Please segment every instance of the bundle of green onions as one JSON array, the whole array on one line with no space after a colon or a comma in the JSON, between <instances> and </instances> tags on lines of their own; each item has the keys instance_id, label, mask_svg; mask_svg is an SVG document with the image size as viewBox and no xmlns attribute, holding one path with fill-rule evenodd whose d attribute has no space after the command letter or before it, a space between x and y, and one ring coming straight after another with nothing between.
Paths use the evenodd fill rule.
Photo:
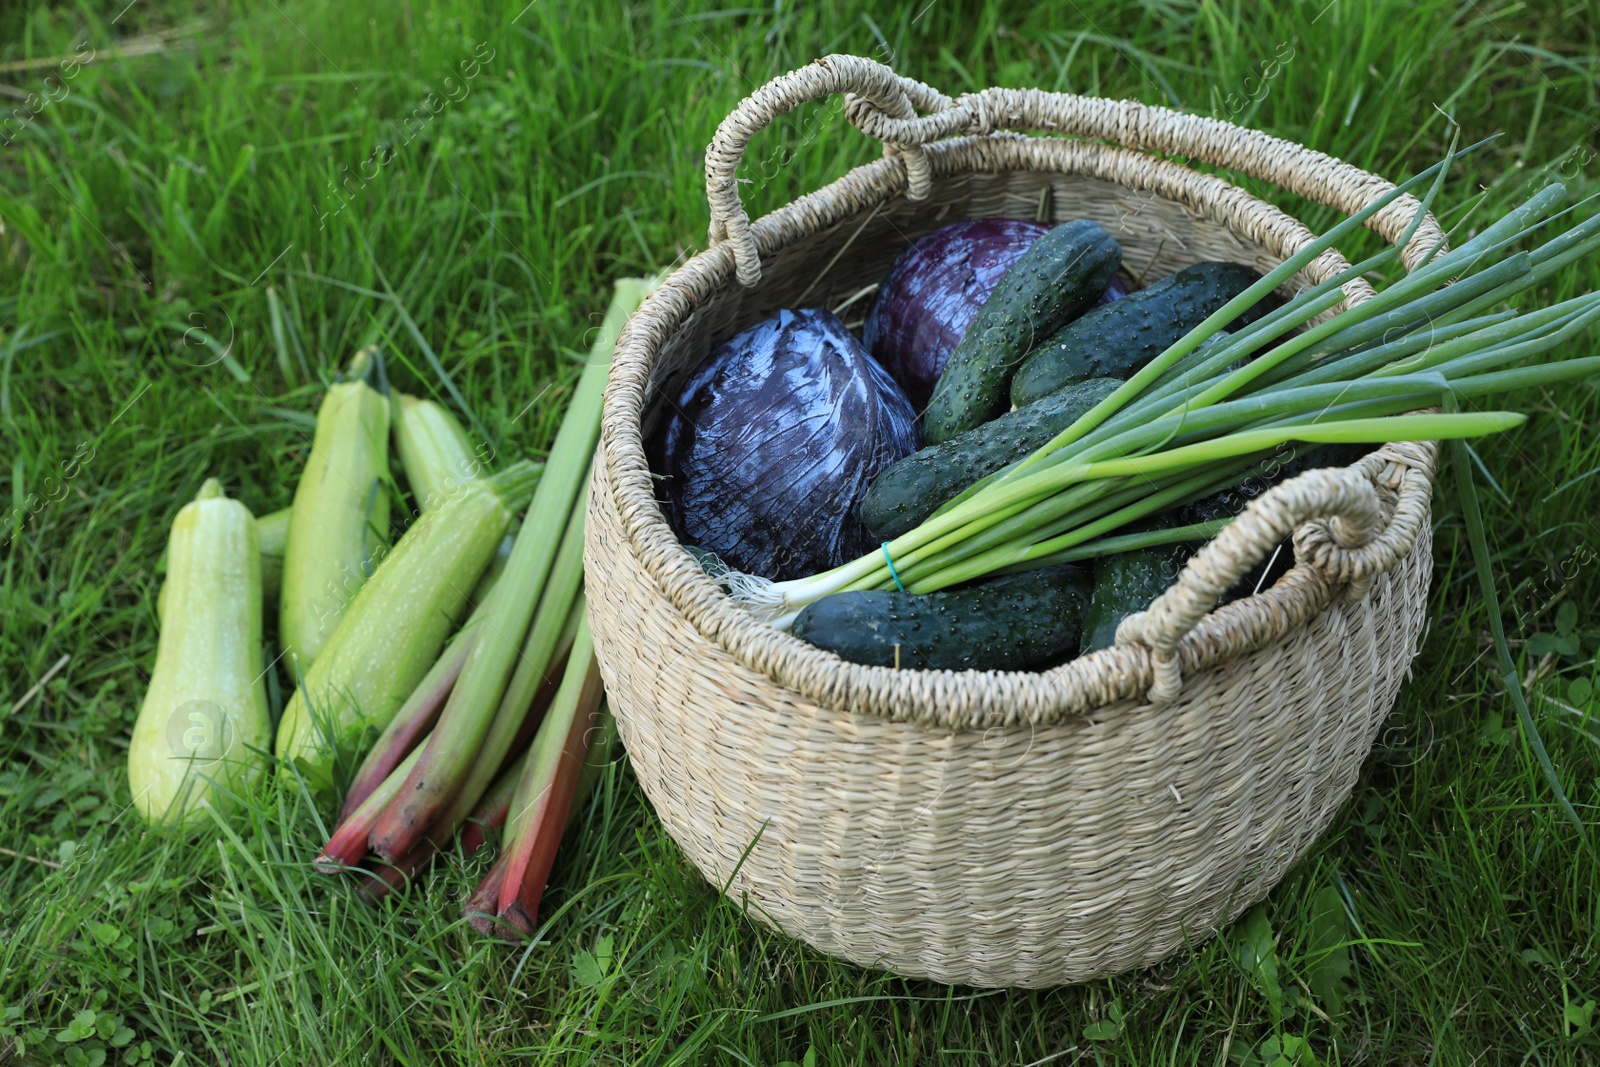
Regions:
<instances>
[{"instance_id":1,"label":"bundle of green onions","mask_svg":"<svg viewBox=\"0 0 1600 1067\"><path fill-rule=\"evenodd\" d=\"M1447 157L1325 233L1200 324L1038 451L975 484L916 527L875 552L826 573L779 583L740 573L722 578L752 614L786 629L803 607L835 592L894 588L886 555L907 590L925 594L989 575L1213 535L1223 523L1118 535L1114 531L1138 520L1238 484L1261 469L1318 444L1460 439L1504 431L1526 420L1515 412L1466 410L1487 396L1600 374L1600 357L1577 358L1506 369L1581 334L1600 317L1600 294L1588 294L1535 311L1494 310L1600 247L1600 217L1591 218L1529 251L1512 251L1524 238L1560 215L1567 191L1552 184L1454 250L1435 247L1417 268L1367 301L1307 326L1344 301L1343 284L1395 264L1429 210L1451 162L1477 145ZM1295 296L1273 312L1232 334L1222 332L1232 321L1394 200L1433 178L1408 232L1392 247Z\"/></svg>"},{"instance_id":2,"label":"bundle of green onions","mask_svg":"<svg viewBox=\"0 0 1600 1067\"><path fill-rule=\"evenodd\" d=\"M588 473L598 438L601 400L614 344L623 322L655 283L645 279L623 279L617 290L504 566L489 591L381 734L346 794L340 822L315 862L322 871L361 870L367 896L381 897L421 869L456 837L465 855L481 847L493 831L504 827L502 856L466 909L478 929L513 938L532 934L541 896L574 801L595 779L613 735L583 604L582 561Z\"/></svg>"}]
</instances>

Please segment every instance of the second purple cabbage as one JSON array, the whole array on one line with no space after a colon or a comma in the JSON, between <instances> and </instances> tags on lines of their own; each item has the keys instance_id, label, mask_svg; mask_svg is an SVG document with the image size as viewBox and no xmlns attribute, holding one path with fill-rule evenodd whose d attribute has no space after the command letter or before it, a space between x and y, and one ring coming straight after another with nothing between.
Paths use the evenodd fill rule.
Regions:
<instances>
[{"instance_id":1,"label":"second purple cabbage","mask_svg":"<svg viewBox=\"0 0 1600 1067\"><path fill-rule=\"evenodd\" d=\"M983 218L957 222L930 233L911 245L897 258L879 291L862 330L866 348L900 384L918 414L924 409L952 351L1004 273L1051 227L1045 224L1010 218ZM1101 299L1102 303L1127 295L1128 286L1119 276Z\"/></svg>"}]
</instances>

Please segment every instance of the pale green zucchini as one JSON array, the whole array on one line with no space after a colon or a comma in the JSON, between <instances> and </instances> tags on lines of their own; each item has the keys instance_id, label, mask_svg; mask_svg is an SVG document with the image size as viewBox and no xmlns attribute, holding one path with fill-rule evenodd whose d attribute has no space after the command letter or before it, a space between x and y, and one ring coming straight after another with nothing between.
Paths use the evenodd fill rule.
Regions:
<instances>
[{"instance_id":1,"label":"pale green zucchini","mask_svg":"<svg viewBox=\"0 0 1600 1067\"><path fill-rule=\"evenodd\" d=\"M226 498L217 479L207 479L195 499L177 513L169 536L160 633L154 670L129 743L128 776L135 807L149 822L194 825L206 820L205 808L226 808L229 794L247 791L257 783L266 765L271 733L262 659L262 603L259 540L255 521L243 503Z\"/></svg>"},{"instance_id":2,"label":"pale green zucchini","mask_svg":"<svg viewBox=\"0 0 1600 1067\"><path fill-rule=\"evenodd\" d=\"M438 507L462 485L487 473L487 463L477 453L461 424L448 410L433 401L398 393L394 407L394 442L417 508L425 512Z\"/></svg>"},{"instance_id":3,"label":"pale green zucchini","mask_svg":"<svg viewBox=\"0 0 1600 1067\"><path fill-rule=\"evenodd\" d=\"M354 596L370 576L388 532L390 503L387 458L390 409L388 398L362 378L370 376L382 384L381 361L373 349L365 349L352 360L346 379L331 386L319 409L311 452L296 490L284 556L279 635L293 673L309 670Z\"/></svg>"},{"instance_id":4,"label":"pale green zucchini","mask_svg":"<svg viewBox=\"0 0 1600 1067\"><path fill-rule=\"evenodd\" d=\"M329 784L335 754L355 755L386 726L435 661L468 602L469 595L491 563L514 514L527 505L538 476L535 464L522 460L496 475L469 483L437 509L418 517L355 597L285 709L276 738L276 754L295 765L320 787Z\"/></svg>"},{"instance_id":5,"label":"pale green zucchini","mask_svg":"<svg viewBox=\"0 0 1600 1067\"><path fill-rule=\"evenodd\" d=\"M275 605L278 601L282 580L284 556L292 513L292 507L287 507L255 519L260 543L262 582L264 603Z\"/></svg>"},{"instance_id":6,"label":"pale green zucchini","mask_svg":"<svg viewBox=\"0 0 1600 1067\"><path fill-rule=\"evenodd\" d=\"M259 539L261 560L261 590L264 605L271 606L277 604L282 577L284 545L287 539L289 522L292 508L285 508L254 519ZM167 587L164 582L158 594L158 620L164 617Z\"/></svg>"}]
</instances>

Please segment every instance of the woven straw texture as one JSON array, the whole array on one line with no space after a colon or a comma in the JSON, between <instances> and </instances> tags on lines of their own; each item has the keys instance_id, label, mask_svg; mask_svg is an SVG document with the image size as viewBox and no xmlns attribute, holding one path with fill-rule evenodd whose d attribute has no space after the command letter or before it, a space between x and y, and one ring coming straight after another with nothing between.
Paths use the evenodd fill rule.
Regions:
<instances>
[{"instance_id":1,"label":"woven straw texture","mask_svg":"<svg viewBox=\"0 0 1600 1067\"><path fill-rule=\"evenodd\" d=\"M1116 646L1045 672L902 671L853 665L755 621L722 593L678 543L657 506L643 448L662 401L715 343L787 306L855 307L909 241L951 220L996 215L1097 219L1116 236L1134 273L1154 278L1200 259L1233 259L1268 270L1313 239L1302 223L1235 186L1151 154L1179 154L1277 184L1350 213L1393 188L1385 181L1282 140L1161 109L1030 91L996 90L952 100L864 59L834 55L769 83L725 120L706 156L713 246L678 269L629 321L615 352L589 506L586 568L592 625L611 703L638 778L668 831L706 876L763 920L836 956L903 974L985 986L1041 986L1080 981L1147 965L1204 938L1267 893L1323 829L1348 792L1405 675L1421 628L1431 566L1428 518L1435 449L1431 443L1389 445L1347 469L1312 472L1269 491L1187 565L1172 589L1122 625ZM885 142L885 157L750 224L732 179L746 142L780 112L845 91L850 121ZM1271 589L1212 611L1222 590L1292 533L1298 564ZM1390 241L1400 237L1418 205L1403 197L1369 224ZM1320 282L1348 264L1330 251L1296 280ZM1427 218L1407 256L1442 237ZM1022 137L1002 127L1049 129L1071 137ZM1372 295L1360 281L1345 286L1349 302Z\"/></svg>"}]
</instances>

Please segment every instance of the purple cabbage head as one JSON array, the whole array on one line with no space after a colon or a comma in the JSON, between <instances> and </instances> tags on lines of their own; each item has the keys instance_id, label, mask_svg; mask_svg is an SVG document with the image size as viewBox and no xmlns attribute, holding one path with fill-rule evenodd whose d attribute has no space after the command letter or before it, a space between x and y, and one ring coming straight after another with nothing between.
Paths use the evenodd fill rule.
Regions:
<instances>
[{"instance_id":1,"label":"purple cabbage head","mask_svg":"<svg viewBox=\"0 0 1600 1067\"><path fill-rule=\"evenodd\" d=\"M915 413L903 392L831 311L808 309L781 312L719 346L690 374L652 445L653 465L662 476L663 509L682 542L713 551L734 568L778 580L802 577L836 567L870 551L874 543L859 518L859 500L878 472L916 449Z\"/></svg>"},{"instance_id":2,"label":"purple cabbage head","mask_svg":"<svg viewBox=\"0 0 1600 1067\"><path fill-rule=\"evenodd\" d=\"M981 218L954 223L928 234L907 248L897 259L880 288L863 330L863 340L869 351L900 384L919 414L926 406L938 378L965 331L1002 276L1038 238L1051 228L1046 224L1010 218ZM1104 304L1128 294L1127 283L1119 275L1099 301Z\"/></svg>"},{"instance_id":3,"label":"purple cabbage head","mask_svg":"<svg viewBox=\"0 0 1600 1067\"><path fill-rule=\"evenodd\" d=\"M922 237L899 255L882 285L862 331L866 348L900 384L918 413L925 407L952 351L1001 277L1049 227L1043 224L1009 218L984 218L953 223Z\"/></svg>"}]
</instances>

